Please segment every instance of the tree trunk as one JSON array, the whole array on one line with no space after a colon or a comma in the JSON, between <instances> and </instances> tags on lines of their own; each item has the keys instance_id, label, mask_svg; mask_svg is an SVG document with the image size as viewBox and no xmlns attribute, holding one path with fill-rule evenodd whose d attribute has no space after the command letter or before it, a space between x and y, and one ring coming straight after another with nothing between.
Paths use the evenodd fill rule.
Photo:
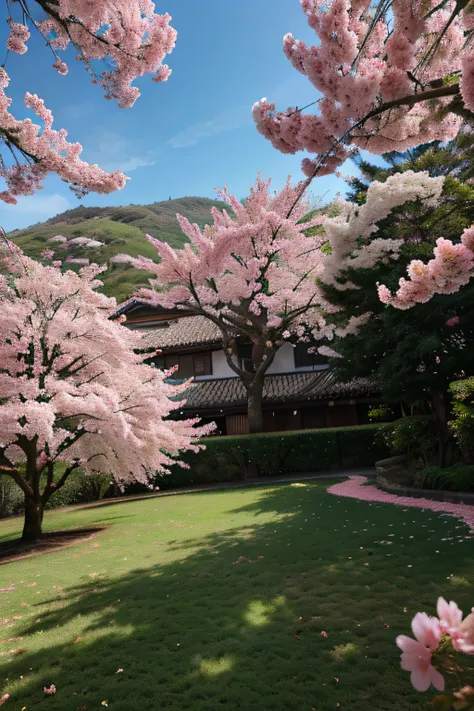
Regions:
<instances>
[{"instance_id":1,"label":"tree trunk","mask_svg":"<svg viewBox=\"0 0 474 711\"><path fill-rule=\"evenodd\" d=\"M25 514L23 531L22 536L22 541L30 543L38 541L42 535L43 507L41 499L25 494Z\"/></svg>"},{"instance_id":2,"label":"tree trunk","mask_svg":"<svg viewBox=\"0 0 474 711\"><path fill-rule=\"evenodd\" d=\"M249 431L251 434L263 432L263 414L262 410L263 388L263 380L252 384L253 385L247 388L248 412Z\"/></svg>"},{"instance_id":3,"label":"tree trunk","mask_svg":"<svg viewBox=\"0 0 474 711\"><path fill-rule=\"evenodd\" d=\"M433 411L435 418L438 441L438 463L441 468L452 464L454 453L452 440L448 426L448 409L446 401L447 397L445 392L436 390L431 392L431 402Z\"/></svg>"}]
</instances>

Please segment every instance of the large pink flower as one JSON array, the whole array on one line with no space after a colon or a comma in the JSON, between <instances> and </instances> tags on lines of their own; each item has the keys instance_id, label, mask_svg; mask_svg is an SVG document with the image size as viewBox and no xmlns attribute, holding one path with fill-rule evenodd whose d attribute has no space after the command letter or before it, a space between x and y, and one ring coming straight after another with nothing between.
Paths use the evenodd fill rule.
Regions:
<instances>
[{"instance_id":1,"label":"large pink flower","mask_svg":"<svg viewBox=\"0 0 474 711\"><path fill-rule=\"evenodd\" d=\"M437 603L437 611L441 626L442 632L452 635L460 626L462 619L462 612L454 601L447 602L443 597L439 597Z\"/></svg>"},{"instance_id":2,"label":"large pink flower","mask_svg":"<svg viewBox=\"0 0 474 711\"><path fill-rule=\"evenodd\" d=\"M457 651L469 654L474 654L474 609L462 622L462 612L454 601L447 602L444 598L440 597L437 604L437 611L439 616L442 631L451 637L453 648Z\"/></svg>"},{"instance_id":3,"label":"large pink flower","mask_svg":"<svg viewBox=\"0 0 474 711\"><path fill-rule=\"evenodd\" d=\"M472 608L471 614L468 615L460 625L457 631L456 639L453 642L453 646L461 652L472 655L474 654L474 608Z\"/></svg>"},{"instance_id":4,"label":"large pink flower","mask_svg":"<svg viewBox=\"0 0 474 711\"><path fill-rule=\"evenodd\" d=\"M444 690L444 677L431 665L432 654L438 647L442 636L442 632L439 620L424 613L416 613L412 621L412 629L416 640L401 634L397 637L396 644L402 650L401 661L401 668L411 672L411 683L417 691L427 691L431 684L440 691Z\"/></svg>"}]
</instances>

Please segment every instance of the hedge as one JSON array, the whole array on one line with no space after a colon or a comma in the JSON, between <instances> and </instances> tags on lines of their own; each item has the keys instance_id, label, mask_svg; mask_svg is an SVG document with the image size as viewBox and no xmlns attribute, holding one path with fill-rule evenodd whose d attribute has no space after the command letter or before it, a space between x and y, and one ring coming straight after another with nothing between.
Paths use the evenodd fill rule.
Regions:
<instances>
[{"instance_id":1,"label":"hedge","mask_svg":"<svg viewBox=\"0 0 474 711\"><path fill-rule=\"evenodd\" d=\"M375 438L381 427L380 423L352 427L306 430L250 435L209 437L204 441L206 449L198 453L186 452L181 458L190 468L173 467L171 474L157 478L156 484L162 489L178 488L183 486L230 481L246 478L250 476L268 477L288 474L370 466L380 459L386 458L390 453L382 438Z\"/></svg>"},{"instance_id":2,"label":"hedge","mask_svg":"<svg viewBox=\"0 0 474 711\"><path fill-rule=\"evenodd\" d=\"M46 506L47 509L74 504L91 502L103 498L110 486L110 478L96 476L86 476L80 469L73 472L66 481L63 487L53 494ZM24 494L15 482L9 476L0 476L0 518L22 514L24 510ZM59 479L66 467L65 463L60 462L56 465L55 474L55 480Z\"/></svg>"},{"instance_id":3,"label":"hedge","mask_svg":"<svg viewBox=\"0 0 474 711\"><path fill-rule=\"evenodd\" d=\"M461 463L457 463L449 467L443 468L432 466L427 467L415 473L413 479L413 486L422 489L474 493L474 466Z\"/></svg>"},{"instance_id":4,"label":"hedge","mask_svg":"<svg viewBox=\"0 0 474 711\"><path fill-rule=\"evenodd\" d=\"M336 469L371 466L380 459L386 458L390 453L383 437L377 436L384 424L371 424L352 427L294 431L253 435L209 437L204 440L206 448L198 453L184 452L180 458L190 466L187 470L175 465L169 475L157 476L155 484L162 490L195 485L239 480L252 476L266 477L307 472L327 471ZM104 495L109 483L102 485L78 471L72 474L62 489L52 496L47 508L96 500ZM17 485L6 477L0 477L0 517L23 513L23 494ZM125 494L134 494L148 492L148 487L136 484L126 488ZM59 465L56 477L62 472Z\"/></svg>"}]
</instances>

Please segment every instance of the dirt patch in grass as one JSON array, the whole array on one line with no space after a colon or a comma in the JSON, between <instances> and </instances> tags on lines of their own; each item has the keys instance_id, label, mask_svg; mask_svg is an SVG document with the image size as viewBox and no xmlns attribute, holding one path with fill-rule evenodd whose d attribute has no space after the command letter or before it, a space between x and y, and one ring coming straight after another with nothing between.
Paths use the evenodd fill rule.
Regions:
<instances>
[{"instance_id":1,"label":"dirt patch in grass","mask_svg":"<svg viewBox=\"0 0 474 711\"><path fill-rule=\"evenodd\" d=\"M20 539L0 543L0 565L8 563L15 560L27 558L41 554L50 552L70 546L74 544L84 542L94 537L106 528L106 526L99 527L68 530L49 532L45 533L41 539L34 543L25 543Z\"/></svg>"}]
</instances>

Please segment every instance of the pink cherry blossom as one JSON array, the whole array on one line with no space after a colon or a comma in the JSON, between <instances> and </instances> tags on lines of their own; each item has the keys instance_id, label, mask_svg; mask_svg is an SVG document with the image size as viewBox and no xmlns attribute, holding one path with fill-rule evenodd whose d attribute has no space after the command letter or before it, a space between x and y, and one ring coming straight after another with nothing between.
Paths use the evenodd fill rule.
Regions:
<instances>
[{"instance_id":1,"label":"pink cherry blossom","mask_svg":"<svg viewBox=\"0 0 474 711\"><path fill-rule=\"evenodd\" d=\"M43 690L46 695L55 695L57 690L54 684L50 684L52 685L49 687L44 687L44 689Z\"/></svg>"},{"instance_id":2,"label":"pink cherry blossom","mask_svg":"<svg viewBox=\"0 0 474 711\"><path fill-rule=\"evenodd\" d=\"M453 646L456 651L462 652L468 654L474 654L474 614L472 613L462 620L462 612L454 601L448 603L444 598L440 597L437 604L437 610L442 630L451 637Z\"/></svg>"},{"instance_id":3,"label":"pink cherry blossom","mask_svg":"<svg viewBox=\"0 0 474 711\"><path fill-rule=\"evenodd\" d=\"M460 318L457 316L455 316L448 319L445 324L447 328L452 328L460 324Z\"/></svg>"},{"instance_id":4,"label":"pink cherry blossom","mask_svg":"<svg viewBox=\"0 0 474 711\"><path fill-rule=\"evenodd\" d=\"M411 672L411 683L417 691L425 691L432 685L440 691L444 690L444 678L431 664L432 652L436 651L441 640L442 633L439 620L423 612L416 614L412 621L412 630L416 639L401 635L396 638L396 644L402 650L401 661L401 669Z\"/></svg>"},{"instance_id":5,"label":"pink cherry blossom","mask_svg":"<svg viewBox=\"0 0 474 711\"><path fill-rule=\"evenodd\" d=\"M346 268L370 268L379 262L397 258L402 240L378 238L377 223L386 218L394 208L412 200L421 200L427 205L436 205L443 188L444 177L431 178L426 172L407 171L390 177L385 183L373 182L368 189L366 203L362 206L342 201L337 202L338 216L332 217L316 214L307 222L300 221L310 211L305 195L306 181L291 186L290 180L280 193L271 194L269 181L258 177L244 206L225 190L218 192L232 208L233 214L213 210L213 225L201 228L178 215L178 220L189 241L180 251L147 235L149 242L157 248L160 263L147 258L122 255L113 258L114 262L128 262L153 274L152 289L144 289L138 295L149 303L192 310L222 324L227 328L246 333L252 341L263 346L276 340L288 339L292 334L300 338L309 333L318 340L355 333L370 318L370 314L362 314L336 327L329 318L337 309L324 299L320 282L338 289L352 289L349 283L339 283L338 278ZM311 235L310 229L319 227L317 234ZM330 244L330 250L321 248Z\"/></svg>"},{"instance_id":6,"label":"pink cherry blossom","mask_svg":"<svg viewBox=\"0 0 474 711\"><path fill-rule=\"evenodd\" d=\"M409 279L400 279L399 288L394 295L384 286L378 286L379 297L382 302L393 306L399 309L409 309L417 303L427 303L436 293L443 294L450 294L458 291L469 282L474 274L474 226L463 231L460 244L455 244L450 240L439 238L434 249L434 258L425 264L419 260L412 261L407 268ZM459 323L459 317L454 317L446 322L446 326L453 327Z\"/></svg>"},{"instance_id":7,"label":"pink cherry blossom","mask_svg":"<svg viewBox=\"0 0 474 711\"><path fill-rule=\"evenodd\" d=\"M79 58L98 83L105 89L107 98L117 99L121 107L131 107L141 92L131 84L137 78L151 73L154 81L163 82L169 77L170 69L163 61L167 54L171 53L175 45L177 33L170 25L171 17L166 13L162 15L155 13L155 4L150 0L115 0L112 4L106 0L44 0L40 5L48 17L38 22L28 15L27 20L41 32L55 52L57 57L54 67L61 74L67 74L67 66L57 55L57 51L63 51L72 43L79 54ZM30 35L28 27L10 20L9 48L23 54L27 49L25 43ZM107 60L109 69L98 76L94 73L92 60Z\"/></svg>"},{"instance_id":8,"label":"pink cherry blossom","mask_svg":"<svg viewBox=\"0 0 474 711\"><path fill-rule=\"evenodd\" d=\"M103 269L95 265L85 265L77 272L69 270L63 273L52 265L45 265L28 258L11 243L7 242L5 263L10 278L0 277L0 358L2 365L0 376L0 448L27 500L41 506L64 484L68 475L79 466L88 474L98 473L111 476L121 487L134 480L144 484L155 481L156 473L166 474L183 449L200 450L198 438L212 431L214 425L196 427L198 419L170 420L168 415L181 406L188 383L177 385L167 382L165 373L144 363L147 356L137 352L142 335L109 318L116 313L116 302L96 290L102 284L97 278ZM25 452L37 465L26 481L16 466L25 460ZM57 461L66 462L68 474L57 482L48 474ZM42 497L39 504L35 491Z\"/></svg>"},{"instance_id":9,"label":"pink cherry blossom","mask_svg":"<svg viewBox=\"0 0 474 711\"><path fill-rule=\"evenodd\" d=\"M138 78L151 74L153 82L165 82L172 71L163 61L174 48L177 34L170 24L171 18L168 13L161 15L155 12L155 4L150 0L51 0L41 0L42 19L38 20L36 13L31 14L27 2L6 3L10 32L6 42L7 50L20 54L27 53L30 28L41 33L55 56L53 67L61 76L68 74L68 66L58 54L72 45L80 62L93 78L93 83L102 85L107 99L116 99L122 108L131 107L140 95L140 90L132 83ZM31 195L42 187L42 182L49 173L56 173L80 197L91 191L106 194L124 187L126 178L119 170L109 173L80 159L82 147L79 143L68 143L65 129L56 130L52 128L53 116L36 94L25 94L25 105L37 115L42 124L36 125L30 118L18 119L10 112L11 100L4 92L10 81L5 69L0 67L0 131L2 142L8 149L0 158L0 177L6 182L6 189L0 191L0 200L9 204L15 204L18 195ZM101 59L106 69L99 74L94 70ZM17 15L18 23L10 14Z\"/></svg>"},{"instance_id":10,"label":"pink cherry blossom","mask_svg":"<svg viewBox=\"0 0 474 711\"><path fill-rule=\"evenodd\" d=\"M68 68L67 64L60 59L58 58L52 66L58 73L62 75L66 75L68 72Z\"/></svg>"},{"instance_id":11,"label":"pink cherry blossom","mask_svg":"<svg viewBox=\"0 0 474 711\"><path fill-rule=\"evenodd\" d=\"M376 153L402 150L435 140L447 141L455 137L463 121L455 108L456 99L461 99L467 110L474 111L474 51L472 43L465 41L465 32L472 30L473 20L466 3L438 3L433 0L390 0L390 12L379 12L376 17L369 1L333 0L302 0L301 4L309 25L316 35L314 44L307 44L288 33L283 37L283 50L293 67L308 79L315 89L315 108L311 114L296 106L279 112L271 101L265 98L254 105L253 116L258 130L280 152L293 154L299 151L309 151L316 159L304 158L302 165L305 175L323 175L336 169L349 155L349 143ZM435 51L431 51L437 36L441 39ZM452 75L457 73L461 76L460 85Z\"/></svg>"},{"instance_id":12,"label":"pink cherry blossom","mask_svg":"<svg viewBox=\"0 0 474 711\"><path fill-rule=\"evenodd\" d=\"M453 638L453 646L460 651L470 655L474 655L474 608L472 608L471 613L463 620Z\"/></svg>"},{"instance_id":13,"label":"pink cherry blossom","mask_svg":"<svg viewBox=\"0 0 474 711\"><path fill-rule=\"evenodd\" d=\"M8 49L19 54L23 54L27 52L27 47L26 43L30 37L30 33L26 25L13 22L10 18L9 22L10 28L10 33L7 42L7 49Z\"/></svg>"},{"instance_id":14,"label":"pink cherry blossom","mask_svg":"<svg viewBox=\"0 0 474 711\"><path fill-rule=\"evenodd\" d=\"M454 601L447 602L443 597L439 597L437 604L437 611L441 626L442 631L450 635L458 629L462 619L462 612Z\"/></svg>"},{"instance_id":15,"label":"pink cherry blossom","mask_svg":"<svg viewBox=\"0 0 474 711\"><path fill-rule=\"evenodd\" d=\"M14 164L9 166L6 162L0 163L0 175L5 181L7 189L0 193L0 200L14 204L18 195L31 195L39 188L49 172L54 172L70 185L72 189L79 197L92 190L101 193L108 193L123 188L126 182L125 176L119 171L108 174L96 165L90 165L80 159L82 147L79 143L71 144L66 140L67 132L63 129L57 131L52 128L53 116L38 96L27 93L25 97L25 105L33 111L43 123L42 129L28 118L20 120L15 119L9 111L11 100L5 95L4 90L9 84L9 78L4 69L0 68L0 128L4 140L11 148L14 154L37 157L37 161Z\"/></svg>"}]
</instances>

